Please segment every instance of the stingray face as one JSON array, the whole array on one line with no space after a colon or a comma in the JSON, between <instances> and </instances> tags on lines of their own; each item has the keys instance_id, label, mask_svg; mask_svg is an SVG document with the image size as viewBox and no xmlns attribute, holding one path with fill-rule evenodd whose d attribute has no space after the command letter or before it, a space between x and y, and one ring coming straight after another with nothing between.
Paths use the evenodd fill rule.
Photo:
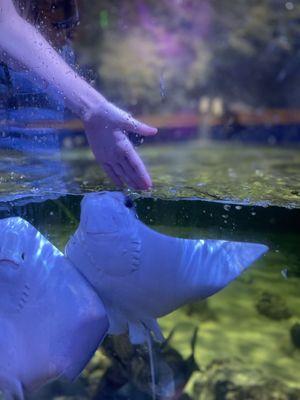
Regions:
<instances>
[{"instance_id":1,"label":"stingray face","mask_svg":"<svg viewBox=\"0 0 300 400\"><path fill-rule=\"evenodd\" d=\"M100 235L113 234L130 229L135 223L135 211L132 202L125 196L121 193L117 192L100 192L86 195L82 201L81 210L81 217L80 226L82 230L88 234Z\"/></svg>"},{"instance_id":2,"label":"stingray face","mask_svg":"<svg viewBox=\"0 0 300 400\"><path fill-rule=\"evenodd\" d=\"M14 281L14 287L21 278L25 279L27 277L29 280L31 275L37 275L37 265L40 261L42 252L47 253L42 256L45 257L49 252L46 248L47 241L42 236L31 224L19 217L14 217L0 220L0 284L12 278Z\"/></svg>"},{"instance_id":3,"label":"stingray face","mask_svg":"<svg viewBox=\"0 0 300 400\"><path fill-rule=\"evenodd\" d=\"M37 253L33 251L36 243L36 232L32 226L21 218L0 219L0 285L2 312L15 312L19 310L23 296L26 297L28 276L32 272L30 267L31 263L27 264L32 255Z\"/></svg>"},{"instance_id":4,"label":"stingray face","mask_svg":"<svg viewBox=\"0 0 300 400\"><path fill-rule=\"evenodd\" d=\"M9 267L17 269L24 263L26 251L26 246L28 241L27 237L24 233L27 229L26 222L19 218L12 218L0 220L0 265L6 264L8 268Z\"/></svg>"}]
</instances>

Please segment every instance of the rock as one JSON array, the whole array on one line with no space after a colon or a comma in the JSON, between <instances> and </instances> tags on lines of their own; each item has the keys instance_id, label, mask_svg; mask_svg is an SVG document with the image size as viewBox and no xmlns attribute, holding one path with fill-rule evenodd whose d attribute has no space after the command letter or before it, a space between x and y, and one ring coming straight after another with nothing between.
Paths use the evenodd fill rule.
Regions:
<instances>
[{"instance_id":1,"label":"rock","mask_svg":"<svg viewBox=\"0 0 300 400\"><path fill-rule=\"evenodd\" d=\"M292 389L282 383L278 380L265 378L262 371L250 367L239 359L230 359L228 360L216 360L211 363L200 377L194 382L192 399L197 400L298 400L300 397L300 389Z\"/></svg>"},{"instance_id":2,"label":"rock","mask_svg":"<svg viewBox=\"0 0 300 400\"><path fill-rule=\"evenodd\" d=\"M188 316L196 317L200 321L215 320L216 318L215 314L214 313L209 306L209 301L207 299L201 300L190 303L181 308L186 314Z\"/></svg>"},{"instance_id":3,"label":"rock","mask_svg":"<svg viewBox=\"0 0 300 400\"><path fill-rule=\"evenodd\" d=\"M285 302L281 296L277 294L272 293L265 291L261 295L257 303L256 304L256 308L259 313L269 318L269 319L276 320L289 319L292 315Z\"/></svg>"},{"instance_id":4,"label":"rock","mask_svg":"<svg viewBox=\"0 0 300 400\"><path fill-rule=\"evenodd\" d=\"M179 400L193 400L188 394L185 393L183 394L179 397Z\"/></svg>"},{"instance_id":5,"label":"rock","mask_svg":"<svg viewBox=\"0 0 300 400\"><path fill-rule=\"evenodd\" d=\"M94 399L126 399L151 400L152 396L151 375L148 346L144 345L132 345L127 334L126 335L108 336L105 340L102 347L106 355L110 361L110 366L100 378L100 375L96 376L95 382L99 381L95 392L94 390ZM161 343L153 341L152 346L152 352L154 361L155 373L155 390L157 398L166 399L173 399L176 392L176 398L181 399L179 396L183 396L183 391L193 372L199 370L197 363L194 357L195 348L197 339L198 328L196 326L190 340L191 355L185 359L176 349L171 346L171 340L176 329L173 329L166 340ZM183 399L189 399L186 395Z\"/></svg>"},{"instance_id":6,"label":"rock","mask_svg":"<svg viewBox=\"0 0 300 400\"><path fill-rule=\"evenodd\" d=\"M299 260L297 259L289 266L288 270L290 278L291 277L300 277L300 269Z\"/></svg>"},{"instance_id":7,"label":"rock","mask_svg":"<svg viewBox=\"0 0 300 400\"><path fill-rule=\"evenodd\" d=\"M300 323L295 323L292 327L290 331L291 340L295 347L300 348Z\"/></svg>"}]
</instances>

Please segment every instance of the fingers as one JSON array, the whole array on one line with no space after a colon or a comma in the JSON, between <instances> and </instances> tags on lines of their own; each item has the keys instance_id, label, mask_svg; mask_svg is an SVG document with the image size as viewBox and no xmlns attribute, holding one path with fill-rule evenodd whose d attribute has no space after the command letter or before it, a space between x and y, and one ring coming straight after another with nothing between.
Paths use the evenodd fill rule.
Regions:
<instances>
[{"instance_id":1,"label":"fingers","mask_svg":"<svg viewBox=\"0 0 300 400\"><path fill-rule=\"evenodd\" d=\"M103 168L106 173L112 181L114 183L119 187L123 187L123 184L121 178L116 174L114 170L109 164L105 163L104 165L103 163Z\"/></svg>"},{"instance_id":2,"label":"fingers","mask_svg":"<svg viewBox=\"0 0 300 400\"><path fill-rule=\"evenodd\" d=\"M139 190L145 190L149 189L150 185L149 184L150 179L148 180L136 173L129 164L125 158L124 158L123 162L118 164L114 165L115 172L120 176L123 182L128 186L134 189Z\"/></svg>"},{"instance_id":3,"label":"fingers","mask_svg":"<svg viewBox=\"0 0 300 400\"><path fill-rule=\"evenodd\" d=\"M149 189L152 185L151 179L142 161L136 152L133 146L126 136L123 134L123 140L119 142L120 144L119 150L117 156L119 164L122 166L124 175L129 178L131 182L131 187L133 182L134 184L133 188L138 189L145 190Z\"/></svg>"},{"instance_id":4,"label":"fingers","mask_svg":"<svg viewBox=\"0 0 300 400\"><path fill-rule=\"evenodd\" d=\"M115 184L121 187L125 185L138 190L146 190L152 187L151 179L142 161L137 154L133 146L126 135L119 129L110 132L107 132L107 135L96 135L91 138L89 136L89 142L97 160L103 167L106 173Z\"/></svg>"},{"instance_id":5,"label":"fingers","mask_svg":"<svg viewBox=\"0 0 300 400\"><path fill-rule=\"evenodd\" d=\"M128 171L135 176L135 180L137 180L141 188L145 190L151 188L152 186L152 182L150 176L147 171L142 161L136 152L135 152L133 148L132 149L132 150L127 152L124 156L124 163L126 166L126 170Z\"/></svg>"},{"instance_id":6,"label":"fingers","mask_svg":"<svg viewBox=\"0 0 300 400\"><path fill-rule=\"evenodd\" d=\"M124 167L121 163L116 163L118 164L114 164L114 169L115 171L125 184L130 187L136 189L140 189L138 184L139 183L135 181L134 176L128 173Z\"/></svg>"},{"instance_id":7,"label":"fingers","mask_svg":"<svg viewBox=\"0 0 300 400\"><path fill-rule=\"evenodd\" d=\"M129 131L139 134L143 136L152 136L156 134L157 134L157 129L139 121L133 118L130 114L124 113L123 112L121 123L123 129Z\"/></svg>"},{"instance_id":8,"label":"fingers","mask_svg":"<svg viewBox=\"0 0 300 400\"><path fill-rule=\"evenodd\" d=\"M143 165L143 169L146 171L142 173L138 171L138 172L131 166L128 160L124 157L123 163L119 162L112 165L106 164L103 165L103 169L109 177L117 186L121 188L125 185L137 190L148 190L151 186L151 180Z\"/></svg>"},{"instance_id":9,"label":"fingers","mask_svg":"<svg viewBox=\"0 0 300 400\"><path fill-rule=\"evenodd\" d=\"M146 190L151 188L152 184L151 179L144 165L138 156L134 151L129 154L123 155L123 157L119 157L118 161L111 165L107 164L104 164L103 167L105 171L110 178L117 186L122 187L125 185L137 190Z\"/></svg>"}]
</instances>

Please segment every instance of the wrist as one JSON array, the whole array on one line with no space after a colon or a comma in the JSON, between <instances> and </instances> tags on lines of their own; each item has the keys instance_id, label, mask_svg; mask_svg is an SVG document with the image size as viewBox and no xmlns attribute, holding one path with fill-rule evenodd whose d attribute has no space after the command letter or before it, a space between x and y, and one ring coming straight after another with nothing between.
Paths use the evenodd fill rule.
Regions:
<instances>
[{"instance_id":1,"label":"wrist","mask_svg":"<svg viewBox=\"0 0 300 400\"><path fill-rule=\"evenodd\" d=\"M103 113L103 110L107 107L108 101L98 92L95 89L91 88L92 90L89 91L80 96L80 108L79 113L80 117L84 124L89 122L96 116Z\"/></svg>"}]
</instances>

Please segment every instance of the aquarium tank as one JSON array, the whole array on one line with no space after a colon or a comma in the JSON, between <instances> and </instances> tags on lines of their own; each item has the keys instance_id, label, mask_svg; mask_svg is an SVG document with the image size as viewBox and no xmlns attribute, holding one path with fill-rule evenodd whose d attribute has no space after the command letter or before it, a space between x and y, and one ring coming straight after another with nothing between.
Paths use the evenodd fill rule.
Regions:
<instances>
[{"instance_id":1,"label":"aquarium tank","mask_svg":"<svg viewBox=\"0 0 300 400\"><path fill-rule=\"evenodd\" d=\"M51 85L27 64L9 62L9 49L17 46L11 40L0 61L0 289L0 399L59 400L300 400L300 2L284 0L138 0L48 1L14 3L20 14L86 82L111 102L144 123L159 128L155 136L143 136L131 130L121 133L128 137L151 175L153 184L149 190L136 190L130 183L121 188L112 182L93 154L86 133L86 126L68 103L62 89ZM101 306L102 317L107 314L110 330L105 329L90 349L84 335L97 335L98 325L72 332L71 327L84 292L81 279ZM35 261L49 244L54 256L47 255L24 286L8 286L17 279L18 265L29 264L26 251ZM65 369L53 379L49 379L57 344L65 357L74 358L72 380L65 380ZM225 243L258 243L265 249L259 255L239 254L239 250L215 250ZM198 269L205 264L208 270L197 281L201 288L194 297L183 273L195 255L202 261L191 267L192 283L196 278ZM133 300L133 307L146 318L153 316L147 307L158 306L157 322L148 319L137 327L127 315L127 297ZM38 364L44 350L49 364L40 385L26 386L25 381ZM56 256L69 267L61 267L62 282L51 284ZM178 254L178 243L196 246L189 256ZM146 271L126 292L124 288L135 273L145 267ZM78 286L69 287L68 268L76 272ZM69 301L73 306L63 319L55 319ZM30 230L32 238L21 236L18 223ZM42 280L44 285L33 300L30 294ZM83 359L77 372L76 356L81 350ZM185 286L189 288L182 302L177 299ZM123 322L117 307L124 307L127 316ZM5 334L15 326L23 327L15 334ZM116 211L106 199L113 199L120 208ZM49 348L48 338L55 332L56 338ZM230 279L221 276L226 266ZM162 308L172 298L172 307ZM44 244L32 246L36 239ZM55 36L47 36L54 28ZM41 278L43 269L48 273Z\"/></svg>"}]
</instances>

